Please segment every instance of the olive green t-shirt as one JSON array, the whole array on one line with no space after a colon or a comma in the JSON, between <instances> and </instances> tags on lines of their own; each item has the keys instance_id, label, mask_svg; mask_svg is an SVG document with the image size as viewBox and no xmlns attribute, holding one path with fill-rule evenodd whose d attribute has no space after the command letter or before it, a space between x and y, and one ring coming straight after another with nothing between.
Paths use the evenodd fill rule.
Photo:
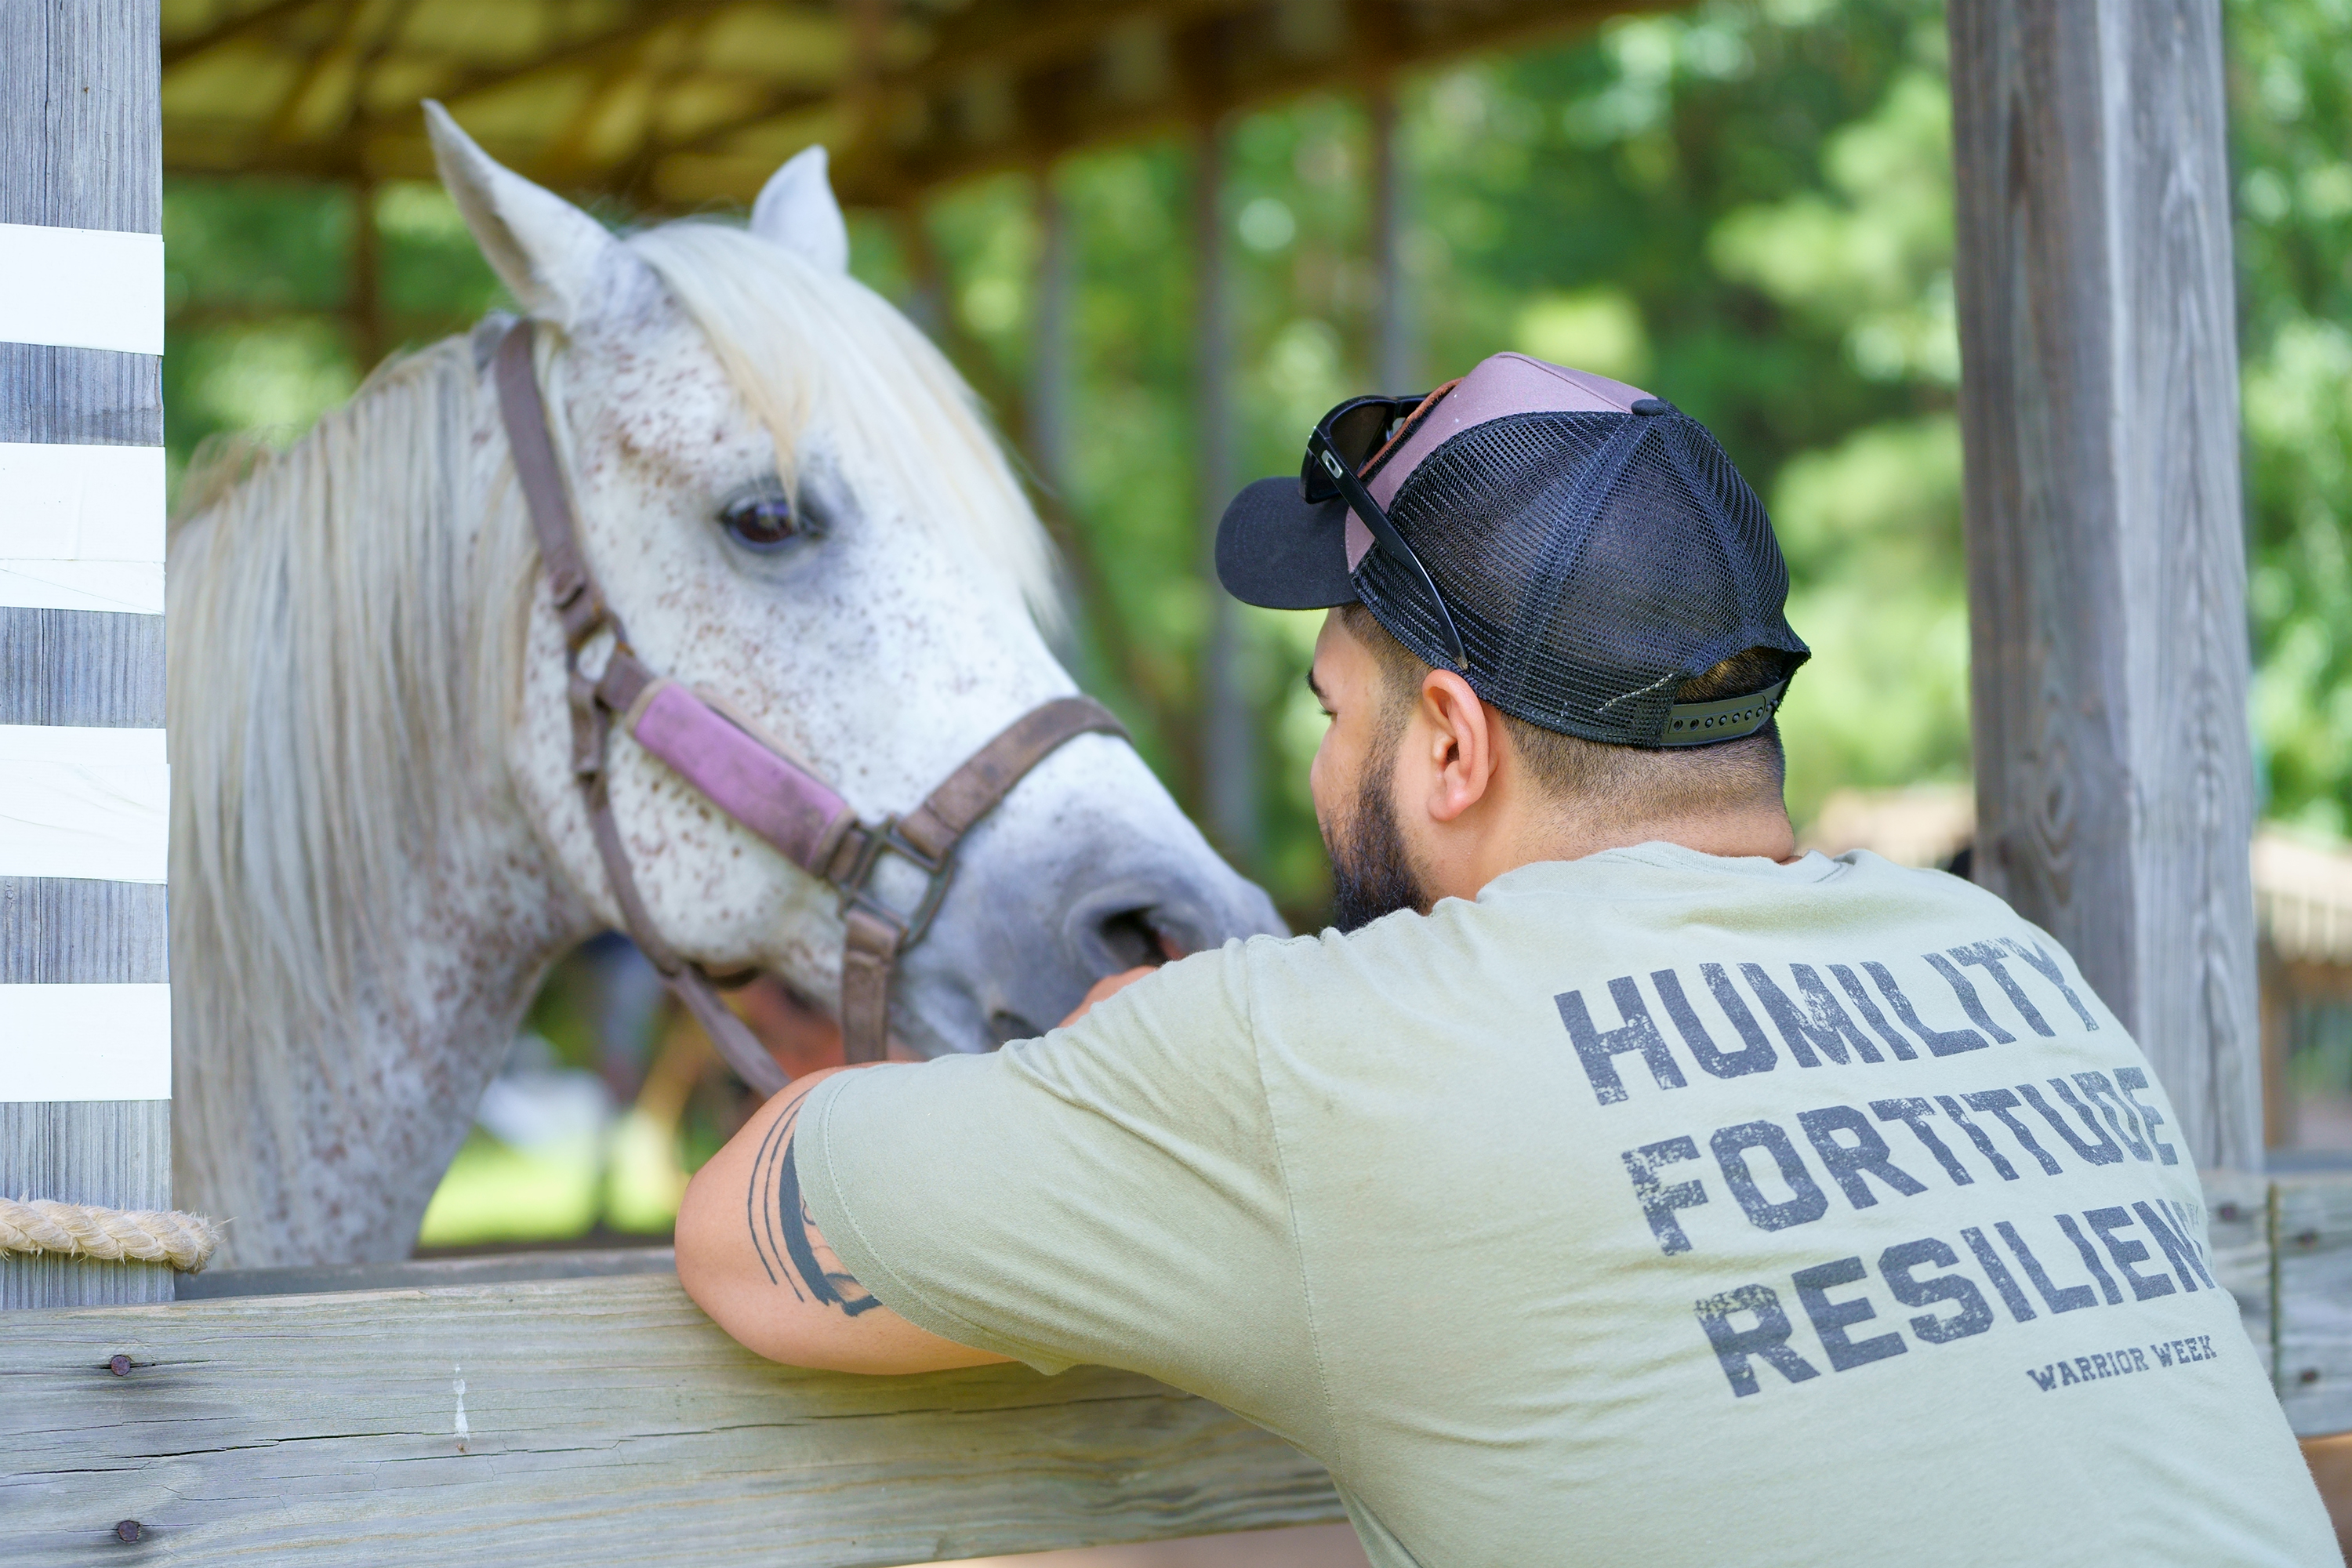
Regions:
<instances>
[{"instance_id":1,"label":"olive green t-shirt","mask_svg":"<svg viewBox=\"0 0 2352 1568\"><path fill-rule=\"evenodd\" d=\"M1527 1568L1532 1564L2321 1564L2339 1562L2328 1522L2231 1298L2213 1279L2200 1183L2147 1059L2056 943L1980 889L1863 853L1782 864L1652 845L1514 870L1477 897L1315 938L1240 941L1169 966L1067 1027L993 1054L840 1075L811 1096L794 1155L810 1213L852 1273L886 1305L930 1331L1054 1372L1082 1362L1133 1369L1218 1401L1326 1463L1381 1568Z\"/></svg>"}]
</instances>

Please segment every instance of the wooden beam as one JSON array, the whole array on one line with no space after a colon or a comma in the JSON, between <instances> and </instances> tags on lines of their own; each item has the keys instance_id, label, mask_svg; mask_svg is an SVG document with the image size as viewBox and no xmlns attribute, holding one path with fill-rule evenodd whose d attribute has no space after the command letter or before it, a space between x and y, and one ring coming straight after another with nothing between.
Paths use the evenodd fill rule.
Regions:
<instances>
[{"instance_id":1,"label":"wooden beam","mask_svg":"<svg viewBox=\"0 0 2352 1568\"><path fill-rule=\"evenodd\" d=\"M887 163L852 162L844 167L844 199L863 203L1009 169L1087 146L1168 132L1187 133L1203 116L1263 109L1318 91L1357 89L1369 70L1425 68L1475 52L1524 46L1593 26L1612 14L1669 8L1672 0L1503 0L1488 7L1395 7L1400 22L1385 31L1378 64L1364 49L1346 46L1325 57L1300 58L1256 46L1235 47L1235 40L1255 40L1263 31L1251 11L1266 9L1264 4L1211 4L1205 0L1164 7L1171 31L1171 55L1183 62L1172 91L1144 102L1118 101L1091 93L1075 103L1065 88L1052 143L1024 134L984 144L955 132L953 116L937 111L916 117L932 128L913 142L890 147ZM1061 67L1055 59L1020 65L1015 75ZM1028 47L1006 44L1006 58L1031 61Z\"/></svg>"},{"instance_id":2,"label":"wooden beam","mask_svg":"<svg viewBox=\"0 0 2352 1568\"><path fill-rule=\"evenodd\" d=\"M1261 852L1255 715L1243 679L1243 622L1237 605L1218 581L1214 563L1215 534L1224 509L1237 487L1234 441L1232 271L1226 197L1228 124L1218 119L1203 121L1195 132L1192 196L1195 300L1194 398L1200 573L1210 605L1202 654L1201 748L1206 827L1220 849L1246 873L1256 865Z\"/></svg>"},{"instance_id":3,"label":"wooden beam","mask_svg":"<svg viewBox=\"0 0 2352 1568\"><path fill-rule=\"evenodd\" d=\"M761 1362L721 1336L666 1275L431 1289L436 1265L418 1265L410 1289L12 1315L0 1340L0 1558L19 1568L88 1563L122 1521L177 1564L299 1561L311 1568L406 1563L510 1568L516 1563L874 1566L1336 1520L1341 1509L1321 1468L1223 1409L1129 1373L1082 1368L1048 1380L1017 1366L933 1376L865 1378L801 1372Z\"/></svg>"},{"instance_id":4,"label":"wooden beam","mask_svg":"<svg viewBox=\"0 0 2352 1568\"><path fill-rule=\"evenodd\" d=\"M369 181L353 182L347 189L352 210L352 230L346 316L362 379L373 371L386 353L384 313L382 307L381 269L382 236L378 219L378 187Z\"/></svg>"},{"instance_id":5,"label":"wooden beam","mask_svg":"<svg viewBox=\"0 0 2352 1568\"><path fill-rule=\"evenodd\" d=\"M313 53L273 115L264 137L268 144L284 146L339 134L353 119L364 95L368 73L395 44L417 0L352 0L348 9L337 19L334 37ZM323 89L331 92L331 99L322 105L315 100Z\"/></svg>"},{"instance_id":6,"label":"wooden beam","mask_svg":"<svg viewBox=\"0 0 2352 1568\"><path fill-rule=\"evenodd\" d=\"M1035 218L1039 237L1033 335L1033 361L1028 400L1029 451L1042 483L1055 493L1066 493L1069 477L1069 428L1076 367L1075 305L1076 258L1068 206L1060 191L1055 168L1045 166L1036 171L1033 183Z\"/></svg>"},{"instance_id":7,"label":"wooden beam","mask_svg":"<svg viewBox=\"0 0 2352 1568\"><path fill-rule=\"evenodd\" d=\"M491 92L546 70L574 64L599 62L625 54L655 34L682 21L697 18L741 4L743 0L653 0L637 5L625 18L601 31L580 37L512 65L478 68L464 72L440 90L441 100L453 104L462 99ZM379 125L406 124L404 116L375 122Z\"/></svg>"},{"instance_id":8,"label":"wooden beam","mask_svg":"<svg viewBox=\"0 0 2352 1568\"><path fill-rule=\"evenodd\" d=\"M1121 0L1114 5L1071 0L1045 9L977 5L950 20L921 59L879 76L872 89L879 103L912 100L925 106L920 119L940 128L910 146L866 144L837 150L837 182L855 203L893 205L936 184L1048 160L1081 145L1189 125L1203 115L1351 84L1366 69L1366 51L1348 47L1321 61L1224 59L1214 34L1236 15L1265 7L1265 0ZM1204 45L1194 51L1217 65L1223 88L1193 79L1181 91L1142 105L1073 101L1066 77L1091 60L1119 26L1150 22ZM1379 26L1380 50L1424 65L1472 50L1524 42L1591 24L1615 12L1658 8L1671 0L1563 5L1548 0L1514 0L1467 21L1455 16L1428 36L1408 35L1400 21ZM1015 103L1051 102L1056 109L1050 124L1026 124L997 144L979 145L951 129L954 119L934 97L983 72L1012 79ZM636 176L633 189L651 192L650 165L674 153L709 151L738 134L829 100L828 93L783 87L734 115L641 153L648 171ZM1038 76L1057 79L1034 93L1026 85Z\"/></svg>"},{"instance_id":9,"label":"wooden beam","mask_svg":"<svg viewBox=\"0 0 2352 1568\"><path fill-rule=\"evenodd\" d=\"M2352 1173L2336 1173L2272 1176L2210 1172L2204 1173L2213 1268L2219 1281L2237 1297L2250 1340L2263 1359L2292 1426L2299 1436L2313 1437L2352 1431Z\"/></svg>"},{"instance_id":10,"label":"wooden beam","mask_svg":"<svg viewBox=\"0 0 2352 1568\"><path fill-rule=\"evenodd\" d=\"M744 0L654 0L609 27L540 52L519 63L464 71L440 87L433 95L457 110L463 100L482 96L541 73L576 64L596 64L625 58L655 35L666 29L742 4ZM412 105L388 114L371 114L357 118L346 136L354 148L378 136L418 133L420 110ZM357 153L347 153L343 162L355 167L361 160Z\"/></svg>"},{"instance_id":11,"label":"wooden beam","mask_svg":"<svg viewBox=\"0 0 2352 1568\"><path fill-rule=\"evenodd\" d=\"M264 3L185 37L162 41L159 50L160 67L166 69L223 44L252 35L307 8L327 3L329 0L264 0Z\"/></svg>"},{"instance_id":12,"label":"wooden beam","mask_svg":"<svg viewBox=\"0 0 2352 1568\"><path fill-rule=\"evenodd\" d=\"M1147 25L1170 30L1172 54L1237 23L1243 37L1271 28L1272 0L1062 0L1040 7L1022 0L977 0L944 19L920 58L883 68L863 95L876 133L835 149L835 185L852 205L895 206L946 182L1029 166L1082 146L1186 129L1203 110L1188 90L1141 100L1098 89L1104 47L1123 28ZM1662 9L1674 0L1495 0L1476 6L1426 6L1360 0L1347 7L1340 47L1307 58L1268 47L1230 51L1218 70L1220 111L1274 104L1306 93L1358 86L1369 71L1426 67L1468 52L1517 47L1631 10ZM413 110L355 116L331 142L268 142L259 123L175 121L172 167L204 172L267 172L316 179L428 177L431 163ZM725 193L748 202L759 182L748 172L720 175L698 169L667 183L660 164L722 151L731 139L782 119L839 103L856 83L819 88L778 81L740 110L667 139L649 130L644 144L584 178L583 188L614 194L650 212ZM541 72L598 58L681 19L707 16L751 0L673 0L630 9L602 29L508 65L458 71L437 89L446 101L475 98ZM1018 112L1010 134L984 142L960 132L953 103L975 74L1000 78ZM174 47L173 62L326 0L287 0ZM491 146L526 174L541 174L529 148ZM416 63L395 48L362 70Z\"/></svg>"},{"instance_id":13,"label":"wooden beam","mask_svg":"<svg viewBox=\"0 0 2352 1568\"><path fill-rule=\"evenodd\" d=\"M2272 1284L2277 1319L2273 1337L2273 1377L2292 1426L2304 1436L2352 1431L2352 1178L2333 1174L2277 1178L2269 1184L2267 1221L2273 1263Z\"/></svg>"},{"instance_id":14,"label":"wooden beam","mask_svg":"<svg viewBox=\"0 0 2352 1568\"><path fill-rule=\"evenodd\" d=\"M163 427L160 392L160 355L0 342L0 443L38 443L162 446Z\"/></svg>"},{"instance_id":15,"label":"wooden beam","mask_svg":"<svg viewBox=\"0 0 2352 1568\"><path fill-rule=\"evenodd\" d=\"M579 174L593 163L587 150L622 92L645 90L646 79L659 74L648 68L645 44L614 53L598 68L594 83L533 162L533 171L540 180L560 189L572 183Z\"/></svg>"},{"instance_id":16,"label":"wooden beam","mask_svg":"<svg viewBox=\"0 0 2352 1568\"><path fill-rule=\"evenodd\" d=\"M336 0L341 9L334 21L333 36L307 60L279 100L264 134L268 142L281 143L302 140L303 123L309 116L311 95L332 77L342 77L341 87L347 102L355 85L352 78L362 26L374 8L370 0Z\"/></svg>"},{"instance_id":17,"label":"wooden beam","mask_svg":"<svg viewBox=\"0 0 2352 1568\"><path fill-rule=\"evenodd\" d=\"M2249 661L2219 0L2149 0L2100 6L2048 0L1956 0L1950 8L1960 322L1978 805L1977 878L2060 939L2153 1060L2200 1164L2254 1166L2262 1152L2253 911L2249 867L2253 795L2246 713Z\"/></svg>"},{"instance_id":18,"label":"wooden beam","mask_svg":"<svg viewBox=\"0 0 2352 1568\"><path fill-rule=\"evenodd\" d=\"M1371 152L1371 248L1376 283L1374 360L1380 390L1394 395L1422 390L1418 337L1404 254L1409 183L1403 154L1401 120L1393 79L1381 78L1369 90L1367 105Z\"/></svg>"},{"instance_id":19,"label":"wooden beam","mask_svg":"<svg viewBox=\"0 0 2352 1568\"><path fill-rule=\"evenodd\" d=\"M0 717L17 737L1 767L73 767L107 759L110 778L143 797L162 794L162 615L121 613L89 586L152 582L159 613L163 547L160 379L162 261L161 233L158 14L152 0L17 0L0 8L0 225L25 226L8 244L38 239L29 320L40 342L0 343L0 440L17 447L18 459L0 466L0 521L71 485L80 514L129 539L152 531L152 562L47 562L20 573L0 560ZM0 824L0 1194L130 1208L170 1206L169 1051L165 915L160 853L147 882L89 881L54 867L57 842L104 844L109 823L10 820ZM0 1257L0 1308L170 1300L173 1278L167 1267ZM68 312L43 321L42 301L82 289L92 268L121 281L106 304L130 321L153 307L153 338L135 351L91 340Z\"/></svg>"},{"instance_id":20,"label":"wooden beam","mask_svg":"<svg viewBox=\"0 0 2352 1568\"><path fill-rule=\"evenodd\" d=\"M1076 333L1080 267L1075 218L1054 166L1047 164L1032 172L1039 239L1032 370L1018 447L1034 476L1037 511L1054 541L1080 607L1081 630L1090 637L1149 724L1150 740L1164 743L1181 737L1183 727L1152 667L1139 650L1083 521L1072 510L1074 411L1077 396Z\"/></svg>"}]
</instances>

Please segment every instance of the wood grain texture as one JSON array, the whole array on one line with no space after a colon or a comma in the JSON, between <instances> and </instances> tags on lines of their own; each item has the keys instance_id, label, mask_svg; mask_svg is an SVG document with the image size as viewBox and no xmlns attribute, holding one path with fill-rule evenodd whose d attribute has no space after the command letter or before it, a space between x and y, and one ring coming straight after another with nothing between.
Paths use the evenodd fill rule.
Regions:
<instances>
[{"instance_id":1,"label":"wood grain texture","mask_svg":"<svg viewBox=\"0 0 2352 1568\"><path fill-rule=\"evenodd\" d=\"M2232 1171L2200 1172L2207 1208L2210 1262L2217 1281L2235 1298L2249 1337L2275 1384L2273 1311L2275 1289L2271 1241L2270 1182L2261 1174Z\"/></svg>"},{"instance_id":2,"label":"wood grain texture","mask_svg":"<svg viewBox=\"0 0 2352 1568\"><path fill-rule=\"evenodd\" d=\"M161 160L160 15L155 0L8 0L0 5L0 222L160 234Z\"/></svg>"},{"instance_id":3,"label":"wood grain texture","mask_svg":"<svg viewBox=\"0 0 2352 1568\"><path fill-rule=\"evenodd\" d=\"M160 728L165 723L163 617L98 612L0 607L0 723Z\"/></svg>"},{"instance_id":4,"label":"wood grain texture","mask_svg":"<svg viewBox=\"0 0 2352 1568\"><path fill-rule=\"evenodd\" d=\"M163 984L168 980L167 890L163 885L85 879L0 877L0 984Z\"/></svg>"},{"instance_id":5,"label":"wood grain texture","mask_svg":"<svg viewBox=\"0 0 2352 1568\"><path fill-rule=\"evenodd\" d=\"M1224 508L1237 487L1234 383L1234 290L1229 195L1233 124L1214 116L1196 126L1193 137L1192 213L1195 299L1193 325L1200 566L1211 607L1203 659L1200 742L1201 793L1206 828L1216 847L1247 874L1255 865L1263 849L1256 720L1245 681L1249 626L1234 599L1219 586L1214 563L1216 537Z\"/></svg>"},{"instance_id":6,"label":"wood grain texture","mask_svg":"<svg viewBox=\"0 0 2352 1568\"><path fill-rule=\"evenodd\" d=\"M171 1207L170 1104L164 1100L0 1103L0 1194L131 1208ZM173 1300L173 1273L166 1265L119 1264L0 1256L0 1309L167 1302ZM13 1418L0 1418L0 1445L16 1427ZM4 1342L23 1320L11 1315L0 1335Z\"/></svg>"},{"instance_id":7,"label":"wood grain texture","mask_svg":"<svg viewBox=\"0 0 2352 1568\"><path fill-rule=\"evenodd\" d=\"M2291 1423L2300 1435L2331 1434L2352 1429L2352 1176L2278 1177L2273 1184L2273 1225L2277 1323L2275 1333L2275 1381Z\"/></svg>"},{"instance_id":8,"label":"wood grain texture","mask_svg":"<svg viewBox=\"0 0 2352 1568\"><path fill-rule=\"evenodd\" d=\"M672 1247L648 1247L512 1253L393 1262L206 1271L183 1279L180 1300L259 1296L332 1293L354 1290L436 1289L557 1279L675 1274L675 1256Z\"/></svg>"},{"instance_id":9,"label":"wood grain texture","mask_svg":"<svg viewBox=\"0 0 2352 1568\"><path fill-rule=\"evenodd\" d=\"M1049 1380L1015 1366L921 1377L862 1378L793 1371L759 1361L718 1333L667 1276L188 1302L168 1307L18 1314L0 1337L0 1382L9 1399L0 1428L0 1558L23 1566L88 1563L119 1520L138 1520L152 1560L188 1564L236 1563L511 1564L521 1563L880 1565L1338 1519L1341 1510L1321 1468L1217 1407L1129 1373L1083 1368ZM107 1371L118 1352L134 1363L128 1377Z\"/></svg>"},{"instance_id":10,"label":"wood grain texture","mask_svg":"<svg viewBox=\"0 0 2352 1568\"><path fill-rule=\"evenodd\" d=\"M161 447L163 441L159 356L0 342L0 442Z\"/></svg>"},{"instance_id":11,"label":"wood grain texture","mask_svg":"<svg viewBox=\"0 0 2352 1568\"><path fill-rule=\"evenodd\" d=\"M2248 656L2219 5L2213 0L1955 0L1950 7L1958 236L1958 254L1980 880L2064 942L2102 996L2139 1038L2181 1114L2183 1135L2200 1165L2251 1166L2261 1155L2253 916L2248 866L2253 798L2246 722Z\"/></svg>"},{"instance_id":12,"label":"wood grain texture","mask_svg":"<svg viewBox=\"0 0 2352 1568\"><path fill-rule=\"evenodd\" d=\"M2210 1215L2211 1258L2217 1279L2237 1297L2250 1338L2263 1356L2291 1426L2298 1436L2309 1438L2352 1431L2352 1173L2270 1176L2231 1172L2202 1173Z\"/></svg>"}]
</instances>

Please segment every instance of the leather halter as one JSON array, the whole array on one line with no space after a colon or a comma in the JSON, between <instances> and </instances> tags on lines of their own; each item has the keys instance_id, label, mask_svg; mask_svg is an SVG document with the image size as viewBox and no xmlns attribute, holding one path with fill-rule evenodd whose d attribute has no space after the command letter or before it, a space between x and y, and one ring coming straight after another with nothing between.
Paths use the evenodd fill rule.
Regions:
<instances>
[{"instance_id":1,"label":"leather halter","mask_svg":"<svg viewBox=\"0 0 2352 1568\"><path fill-rule=\"evenodd\" d=\"M747 1085L771 1095L790 1081L770 1053L717 994L717 983L700 965L682 956L656 931L633 874L609 797L608 751L615 722L730 816L839 892L845 932L839 1019L848 1062L879 1061L887 1051L889 990L896 959L924 936L952 879L957 844L1025 774L1065 742L1085 732L1126 733L1110 712L1085 696L1053 699L1022 716L963 763L913 811L867 825L829 784L751 726L679 682L655 674L634 654L623 625L595 584L553 447L533 357L534 324L523 320L505 332L497 350L496 377L502 418L566 639L574 774L582 787L593 837L625 928ZM887 904L872 887L875 872L887 855L907 861L925 875L925 890L910 910ZM599 677L582 668L587 644L609 631L613 647Z\"/></svg>"}]
</instances>

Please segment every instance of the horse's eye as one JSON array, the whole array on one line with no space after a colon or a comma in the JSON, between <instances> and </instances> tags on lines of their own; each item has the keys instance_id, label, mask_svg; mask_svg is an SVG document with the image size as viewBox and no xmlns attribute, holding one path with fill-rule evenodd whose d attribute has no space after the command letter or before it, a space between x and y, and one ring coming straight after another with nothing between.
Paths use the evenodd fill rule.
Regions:
<instances>
[{"instance_id":1,"label":"horse's eye","mask_svg":"<svg viewBox=\"0 0 2352 1568\"><path fill-rule=\"evenodd\" d=\"M771 552L783 547L801 532L790 498L771 493L745 497L729 503L719 516L730 536L741 546L756 552Z\"/></svg>"}]
</instances>

